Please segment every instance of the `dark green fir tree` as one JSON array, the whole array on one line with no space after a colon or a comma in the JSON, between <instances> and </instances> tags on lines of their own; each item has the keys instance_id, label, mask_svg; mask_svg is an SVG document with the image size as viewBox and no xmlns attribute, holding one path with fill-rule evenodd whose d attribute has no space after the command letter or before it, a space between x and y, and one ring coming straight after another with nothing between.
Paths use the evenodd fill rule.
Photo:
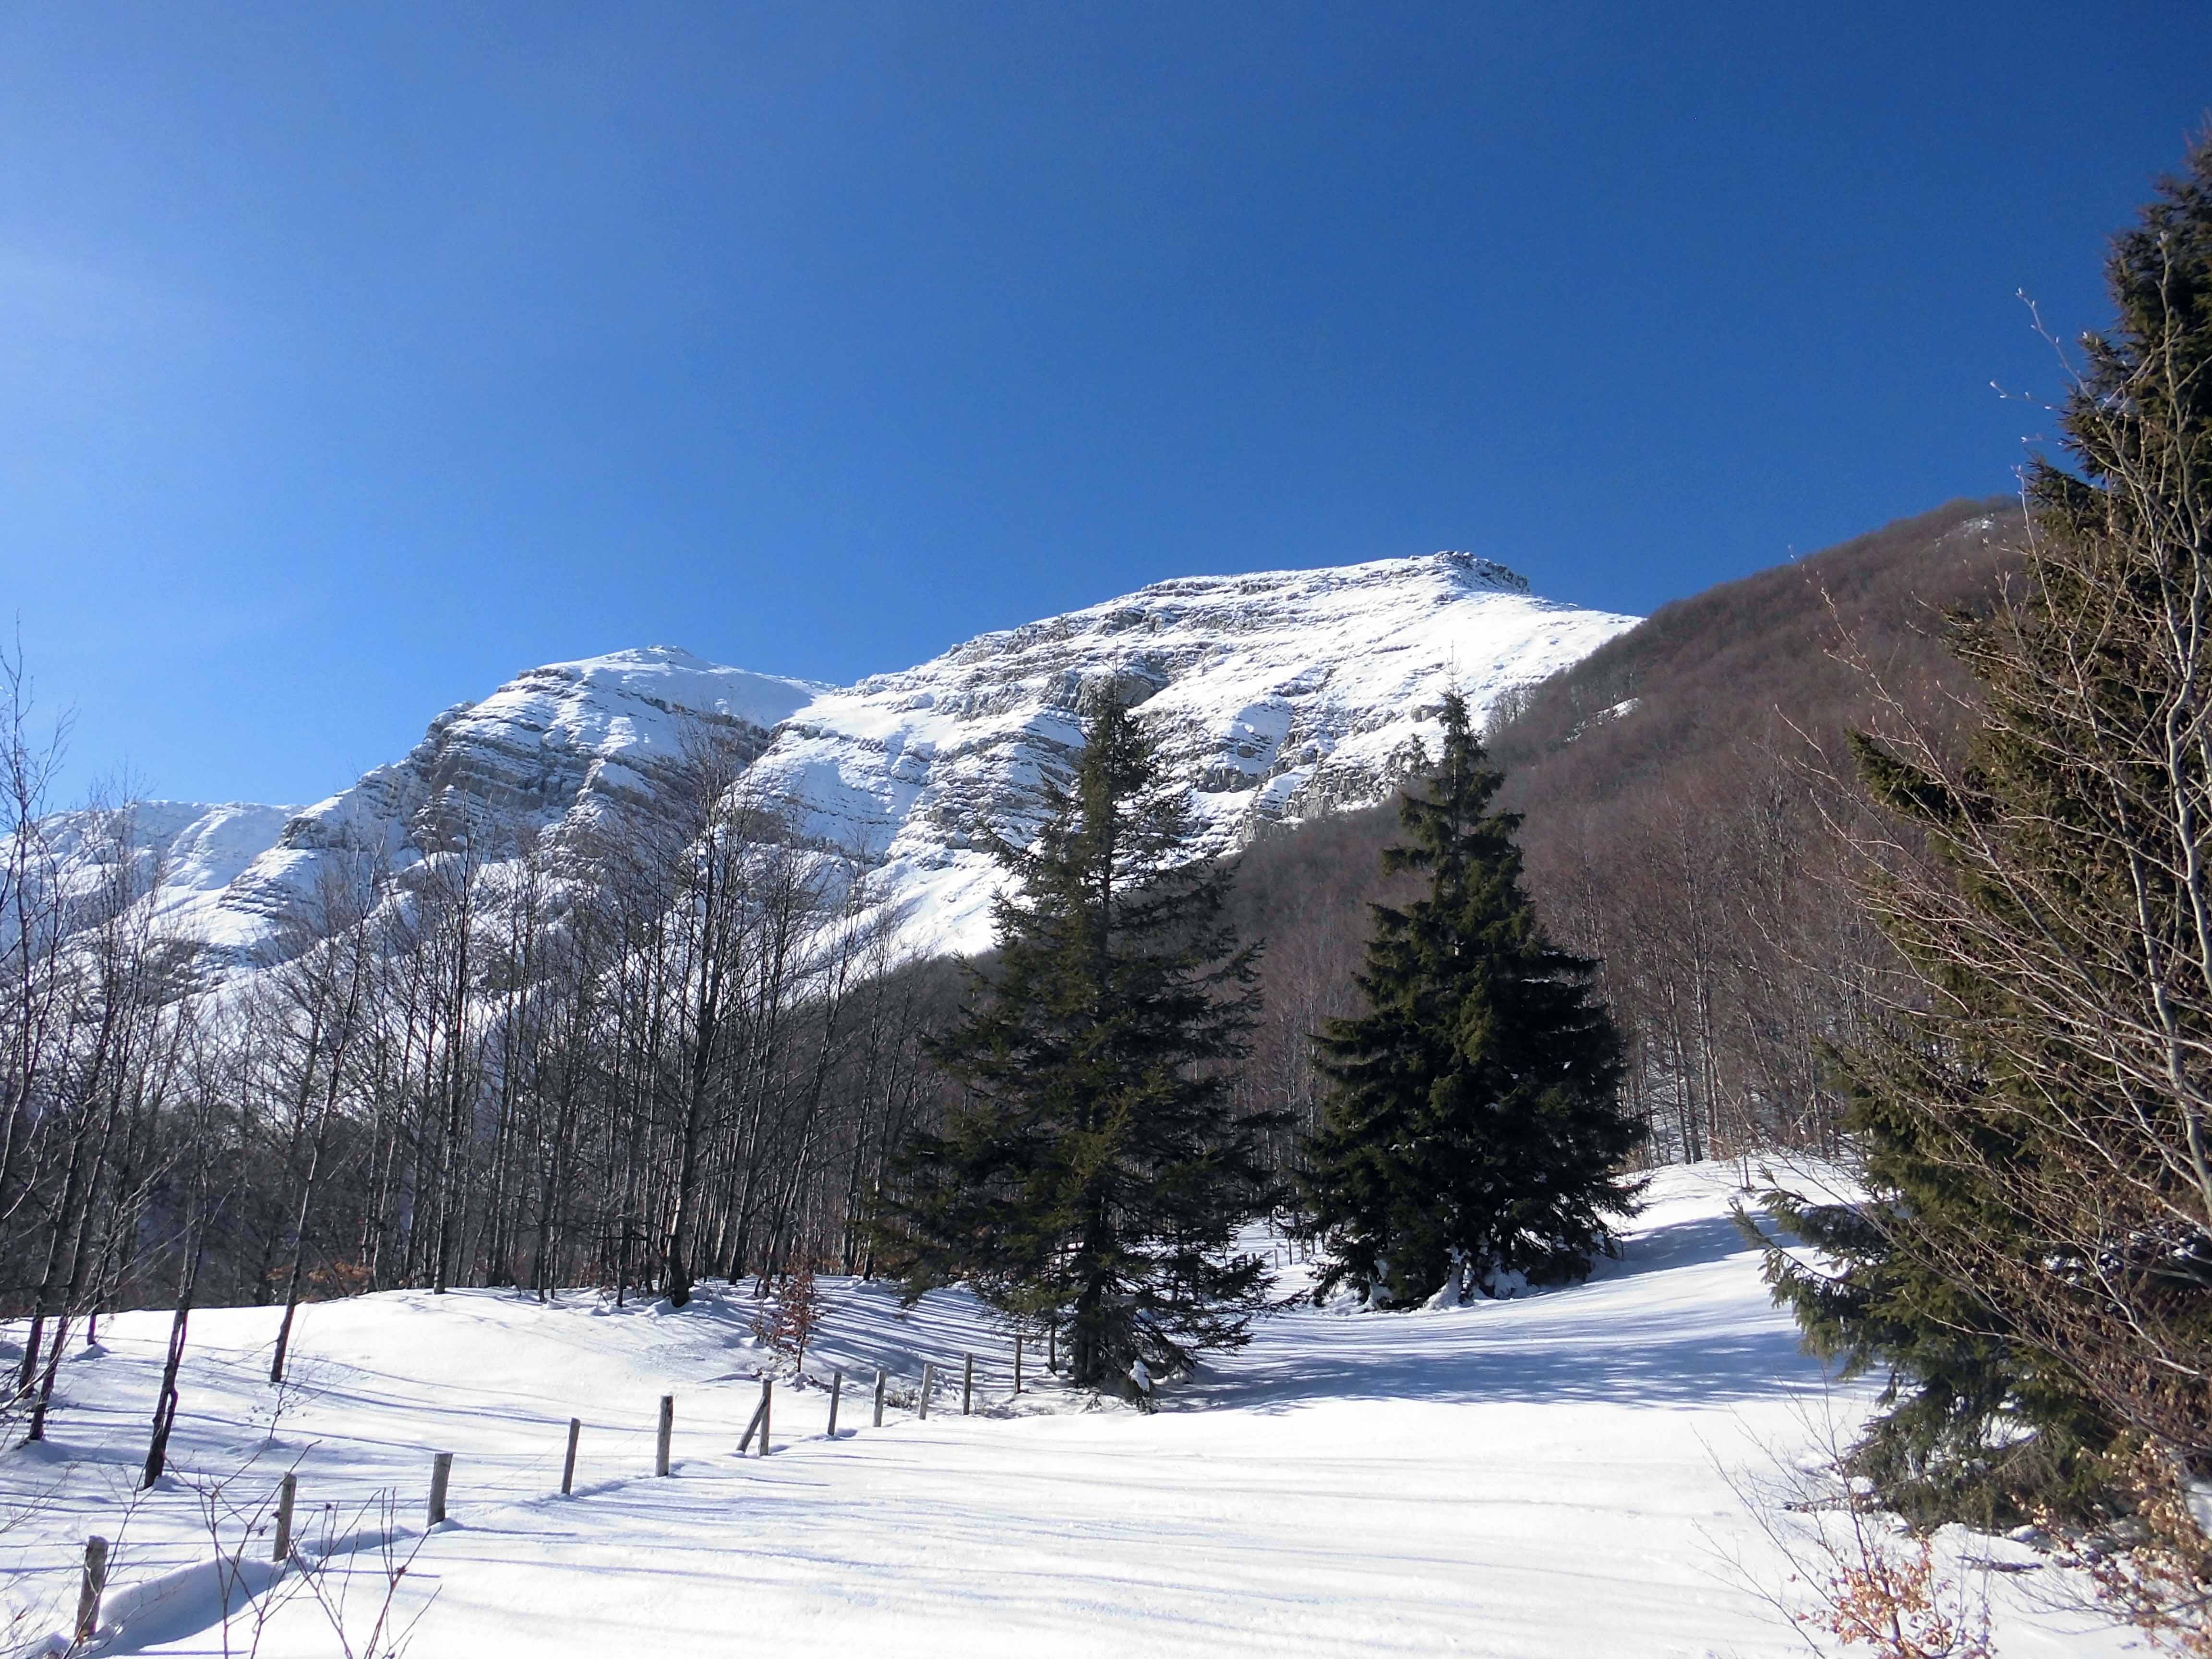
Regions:
<instances>
[{"instance_id":1,"label":"dark green fir tree","mask_svg":"<svg viewBox=\"0 0 2212 1659\"><path fill-rule=\"evenodd\" d=\"M1865 1195L1853 1202L1816 1201L1783 1189L1765 1194L1765 1216L1790 1242L1783 1248L1744 1215L1739 1224L1765 1249L1765 1278L1804 1332L1808 1350L1836 1364L1844 1379L1870 1373L1885 1377L1879 1408L1843 1458L1844 1473L1868 1480L1883 1504L1920 1528L1960 1520L1984 1531L2003 1530L2045 1510L2078 1517L2095 1514L2112 1474L2101 1460L2113 1431L2057 1365L2023 1340L1996 1308L1910 1235L1969 1230L1984 1240L2007 1239L2025 1254L2030 1238L1998 1196L1962 1176L1922 1119L1894 1091L1900 1067L1920 1073L1921 1102L1955 1085L1972 1064L1951 1048L1863 1049L1844 1063L1856 1073L1846 1127L1858 1150ZM2025 1146L1988 1144L1990 1152L2009 1158L2027 1156Z\"/></svg>"},{"instance_id":2,"label":"dark green fir tree","mask_svg":"<svg viewBox=\"0 0 2212 1659\"><path fill-rule=\"evenodd\" d=\"M1961 752L1908 729L1854 739L1861 781L1885 819L1863 872L1868 909L1897 948L1897 986L1837 1060L1855 1090L1848 1128L1858 1191L1845 1203L1771 1194L1768 1213L1794 1240L1769 1250L1768 1277L1817 1352L1888 1380L1883 1406L1847 1459L1885 1503L1918 1522L2001 1526L2041 1513L2092 1522L2134 1504L2124 1455L2141 1442L2201 1476L2212 1467L2212 1182L2202 1147L2212 1104L2202 1055L2212 1052L2212 952L2203 854L2212 774L2204 713L2212 694L2212 141L2200 141L2107 259L2114 325L2083 340L2085 368L2061 415L2069 463L2032 465L2021 575L1986 614L1951 618L1951 647L1979 683L1982 707ZM2210 1596L2185 1621L2203 1637Z\"/></svg>"},{"instance_id":3,"label":"dark green fir tree","mask_svg":"<svg viewBox=\"0 0 2212 1659\"><path fill-rule=\"evenodd\" d=\"M1109 696L1091 714L1070 786L1048 791L1050 821L1027 849L997 848L1019 881L996 905L997 951L961 1018L933 1042L934 1060L963 1091L941 1133L916 1137L902 1164L906 1190L887 1222L888 1261L911 1295L963 1279L1018 1328L1056 1328L1077 1383L1118 1389L1135 1361L1164 1372L1188 1370L1203 1350L1238 1345L1267 1297L1263 1261L1235 1247L1239 1229L1274 1201L1262 1149L1273 1117L1235 1111L1229 1085L1258 1008L1253 950L1239 947L1224 917L1227 872L1190 856L1186 793L1162 778L1152 744L1122 703Z\"/></svg>"},{"instance_id":4,"label":"dark green fir tree","mask_svg":"<svg viewBox=\"0 0 2212 1659\"><path fill-rule=\"evenodd\" d=\"M1611 1243L1611 1219L1632 1213L1638 1184L1620 1170L1642 1132L1619 1103L1620 1043L1607 1011L1591 989L1595 963L1553 947L1522 890L1516 816L1492 810L1503 776L1488 764L1462 698L1445 699L1441 762L1401 803L1405 842L1385 854L1385 869L1426 875L1428 894L1401 908L1378 906L1358 984L1368 1012L1331 1023L1318 1042L1334 1089L1304 1170L1309 1226L1333 1261L1316 1297L1347 1283L1376 1307L1395 1308L1582 1277Z\"/></svg>"}]
</instances>

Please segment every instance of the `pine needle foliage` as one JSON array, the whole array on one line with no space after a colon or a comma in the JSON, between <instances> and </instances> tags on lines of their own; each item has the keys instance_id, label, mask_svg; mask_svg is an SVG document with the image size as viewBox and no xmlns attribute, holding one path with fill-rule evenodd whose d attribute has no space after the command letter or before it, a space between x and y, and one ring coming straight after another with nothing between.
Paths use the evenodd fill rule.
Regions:
<instances>
[{"instance_id":1,"label":"pine needle foliage","mask_svg":"<svg viewBox=\"0 0 2212 1659\"><path fill-rule=\"evenodd\" d=\"M1490 766L1460 696L1443 702L1443 750L1435 769L1400 803L1404 841L1384 853L1385 870L1427 875L1429 893L1401 908L1378 905L1358 985L1368 1012L1330 1023L1317 1042L1333 1091L1304 1172L1310 1229L1334 1261L1316 1296L1348 1282L1376 1307L1403 1308L1437 1295L1495 1294L1517 1279L1537 1284L1582 1278L1612 1241L1609 1218L1632 1213L1638 1184L1619 1171L1642 1131L1620 1104L1620 1044L1607 1009L1591 990L1595 963L1553 948L1522 889L1516 816L1491 810L1503 775Z\"/></svg>"},{"instance_id":2,"label":"pine needle foliage","mask_svg":"<svg viewBox=\"0 0 2212 1659\"><path fill-rule=\"evenodd\" d=\"M2102 1455L2113 1439L2111 1426L2055 1364L2023 1341L1989 1298L1907 1243L1901 1231L1918 1218L2027 1244L2022 1231L1991 1194L1955 1178L1905 1105L1860 1080L1852 1087L1845 1126L1859 1149L1869 1198L1854 1203L1815 1202L1779 1189L1764 1195L1768 1224L1794 1241L1789 1249L1766 1244L1765 1276L1816 1355L1837 1363L1841 1376L1884 1376L1879 1408L1843 1461L1846 1474L1867 1480L1883 1507L1925 1528L1957 1520L1985 1531L2003 1531L2045 1510L2078 1517L2098 1511L2107 1480Z\"/></svg>"},{"instance_id":3,"label":"pine needle foliage","mask_svg":"<svg viewBox=\"0 0 2212 1659\"><path fill-rule=\"evenodd\" d=\"M912 1298L933 1286L963 1279L1019 1329L1057 1326L1076 1383L1117 1389L1136 1359L1164 1374L1189 1368L1202 1351L1242 1344L1250 1319L1267 1304L1267 1273L1260 1256L1236 1249L1237 1231L1274 1200L1263 1151L1273 1115L1234 1111L1230 1082L1257 1012L1254 947L1240 946L1224 919L1227 871L1187 857L1191 830L1185 793L1164 778L1152 742L1122 702L1107 696L1091 713L1070 786L1047 789L1049 821L1030 848L996 847L1018 882L996 902L996 963L977 975L968 1008L931 1046L935 1062L963 1091L941 1133L915 1137L902 1164L906 1191L889 1218L886 1261Z\"/></svg>"},{"instance_id":4,"label":"pine needle foliage","mask_svg":"<svg viewBox=\"0 0 2212 1659\"><path fill-rule=\"evenodd\" d=\"M1949 643L1984 690L1978 723L1962 754L1906 721L1856 740L1857 770L1883 825L1863 839L1865 901L1902 963L1869 1039L1844 1056L1856 1095L1850 1123L1867 1195L1850 1206L1773 1206L1825 1261L1770 1257L1770 1276L1817 1348L1893 1376L1889 1405L1855 1455L1885 1499L1923 1521L2002 1522L2031 1511L2092 1519L2130 1503L2116 1448L2141 1441L2198 1476L2212 1468L2212 143L2200 143L2107 259L2115 325L2083 340L2084 368L2063 412L2068 460L2030 468L2024 583L1987 617L1954 617Z\"/></svg>"}]
</instances>

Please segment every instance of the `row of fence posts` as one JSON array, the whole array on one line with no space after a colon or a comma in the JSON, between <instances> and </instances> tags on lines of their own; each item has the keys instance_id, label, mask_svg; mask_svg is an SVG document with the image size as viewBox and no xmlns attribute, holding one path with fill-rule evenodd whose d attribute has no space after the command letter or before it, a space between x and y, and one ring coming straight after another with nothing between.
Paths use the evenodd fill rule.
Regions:
<instances>
[{"instance_id":1,"label":"row of fence posts","mask_svg":"<svg viewBox=\"0 0 2212 1659\"><path fill-rule=\"evenodd\" d=\"M109 1563L110 1540L97 1534L87 1538L75 1638L80 1645L90 1641L97 1631ZM272 1559L281 1562L290 1557L298 1475L289 1471L282 1477L275 1518ZM434 1527L446 1521L453 1453L434 1453L425 1523ZM773 1392L773 1379L763 1378L761 1399L738 1445L738 1456L744 1455L757 1433L760 1457L768 1455ZM656 1477L671 1476L675 1397L669 1394L659 1398L654 1463ZM569 1419L560 1489L562 1496L572 1496L582 1422L574 1416ZM970 1352L963 1357L962 1415L973 1414L976 1357ZM879 1367L874 1374L873 1426L883 1427L890 1372ZM936 1363L925 1362L916 1416L925 1421L936 1384ZM826 1438L836 1440L843 1379L842 1369L834 1370ZM1014 1340L1013 1393L1024 1393L1024 1339ZM1057 1371L1057 1329L1048 1329L1048 1370Z\"/></svg>"}]
</instances>

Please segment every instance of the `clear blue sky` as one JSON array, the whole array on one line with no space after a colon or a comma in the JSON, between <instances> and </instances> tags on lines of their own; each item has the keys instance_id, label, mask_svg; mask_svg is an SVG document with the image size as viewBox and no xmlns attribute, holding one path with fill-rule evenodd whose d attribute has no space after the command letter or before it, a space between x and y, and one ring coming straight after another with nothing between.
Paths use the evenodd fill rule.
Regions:
<instances>
[{"instance_id":1,"label":"clear blue sky","mask_svg":"<svg viewBox=\"0 0 2212 1659\"><path fill-rule=\"evenodd\" d=\"M1960 495L2002 492L2045 414L1990 386L2055 396L2060 373L2014 295L2027 289L2063 334L2103 321L2100 255L2212 106L2212 6L2176 3L1934 4L1048 3L128 5L69 3L0 8L0 608L17 613L43 702L76 708L73 788L125 766L150 793L307 801L404 752L434 713L534 663L659 641L743 665L831 680L909 665L958 640L1180 574L1335 563L1456 545L1506 559L1548 595L1636 611Z\"/></svg>"}]
</instances>

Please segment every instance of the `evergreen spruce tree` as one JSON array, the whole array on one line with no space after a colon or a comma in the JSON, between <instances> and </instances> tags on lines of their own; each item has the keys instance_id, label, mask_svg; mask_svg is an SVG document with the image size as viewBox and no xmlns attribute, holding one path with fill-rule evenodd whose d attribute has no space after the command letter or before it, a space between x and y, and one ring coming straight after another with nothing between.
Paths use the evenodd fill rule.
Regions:
<instances>
[{"instance_id":1,"label":"evergreen spruce tree","mask_svg":"<svg viewBox=\"0 0 2212 1659\"><path fill-rule=\"evenodd\" d=\"M1223 918L1227 872L1189 858L1185 794L1163 779L1151 744L1125 706L1109 696L1090 717L1071 788L1048 790L1050 820L1030 848L996 848L1019 884L996 903L997 957L960 1019L933 1042L933 1059L963 1090L942 1133L915 1137L902 1164L907 1195L890 1208L885 1260L913 1298L933 1285L963 1279L1020 1328L1056 1325L1076 1382L1118 1389L1135 1360L1158 1372L1188 1370L1201 1350L1242 1344L1250 1318L1267 1304L1263 1261L1234 1248L1238 1228L1273 1202L1262 1149L1273 1118L1231 1109L1229 1069L1245 1054L1257 1003L1254 950L1239 947Z\"/></svg>"},{"instance_id":2,"label":"evergreen spruce tree","mask_svg":"<svg viewBox=\"0 0 2212 1659\"><path fill-rule=\"evenodd\" d=\"M2130 1505L2130 1443L2151 1446L2184 1468L2212 1468L2212 868L2203 858L2212 797L2212 143L2200 143L2107 262L2117 325L2085 341L2087 367L2062 416L2072 464L2032 468L2025 581L1988 616L1953 618L1953 647L1984 688L1983 715L1963 757L1909 730L1855 740L1860 775L1889 826L1870 842L1867 898L1906 969L1869 1037L1839 1057L1855 1087L1850 1130L1866 1195L1847 1205L1771 1194L1769 1211L1814 1252L1770 1251L1768 1276L1819 1352L1891 1376L1886 1407L1850 1457L1887 1503L1917 1520L2000 1524L2045 1509L2087 1518Z\"/></svg>"},{"instance_id":3,"label":"evergreen spruce tree","mask_svg":"<svg viewBox=\"0 0 2212 1659\"><path fill-rule=\"evenodd\" d=\"M1784 1189L1766 1193L1763 1209L1791 1244L1778 1248L1745 1218L1746 1232L1765 1248L1765 1277L1817 1355L1838 1364L1843 1377L1886 1373L1880 1407L1844 1458L1844 1472L1868 1481L1883 1504L1919 1528L1960 1521L1984 1531L2002 1531L2044 1511L2084 1517L2109 1504L2112 1471L2103 1462L2115 1431L2059 1367L2019 1335L1990 1300L1907 1238L1911 1227L1968 1231L2027 1250L2027 1234L1995 1193L1960 1176L1928 1135L1917 1112L1878 1078L1905 1048L1863 1048L1843 1062L1855 1077L1844 1127L1858 1151L1866 1196L1855 1203L1814 1202ZM1927 1072L1947 1064L1939 1049L1917 1057Z\"/></svg>"},{"instance_id":4,"label":"evergreen spruce tree","mask_svg":"<svg viewBox=\"0 0 2212 1659\"><path fill-rule=\"evenodd\" d=\"M1608 1218L1631 1213L1638 1185L1618 1172L1642 1132L1619 1105L1620 1043L1607 1012L1589 988L1595 964L1552 946L1522 889L1517 817L1490 810L1503 776L1489 766L1461 698L1444 701L1443 757L1422 789L1408 789L1400 807L1407 842L1385 853L1385 869L1425 873L1428 895L1399 909L1379 905L1358 985L1369 1012L1331 1023L1319 1042L1334 1090L1304 1171L1310 1229L1334 1259L1316 1297L1347 1281L1375 1306L1402 1308L1437 1295L1498 1294L1516 1278L1540 1284L1582 1277L1611 1242Z\"/></svg>"}]
</instances>

